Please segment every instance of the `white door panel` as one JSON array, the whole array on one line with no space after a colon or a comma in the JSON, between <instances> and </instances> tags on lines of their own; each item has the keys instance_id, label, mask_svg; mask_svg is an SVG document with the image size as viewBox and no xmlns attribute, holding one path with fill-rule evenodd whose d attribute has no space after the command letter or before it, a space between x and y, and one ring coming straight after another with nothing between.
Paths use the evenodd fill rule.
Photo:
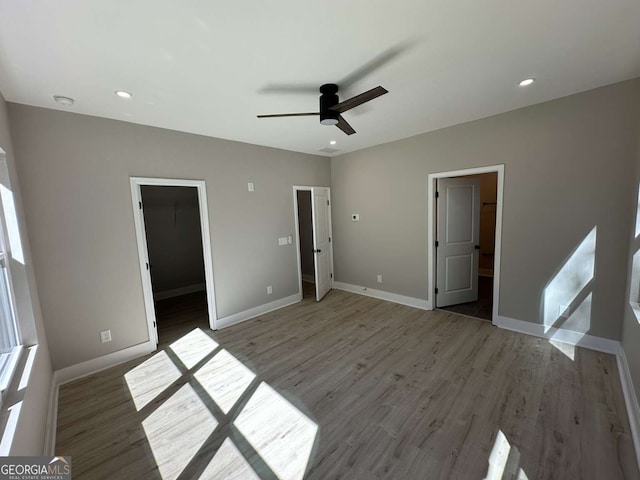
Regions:
<instances>
[{"instance_id":1,"label":"white door panel","mask_svg":"<svg viewBox=\"0 0 640 480\"><path fill-rule=\"evenodd\" d=\"M480 180L467 178L447 178L438 180L437 219L437 244L436 253L437 283L436 306L440 307L478 300L478 275L479 253L477 247L479 240Z\"/></svg>"},{"instance_id":2,"label":"white door panel","mask_svg":"<svg viewBox=\"0 0 640 480\"><path fill-rule=\"evenodd\" d=\"M330 196L328 188L318 187L312 187L312 194L313 199L312 206L313 230L314 256L316 299L319 302L333 286L332 269L331 227L330 204Z\"/></svg>"}]
</instances>

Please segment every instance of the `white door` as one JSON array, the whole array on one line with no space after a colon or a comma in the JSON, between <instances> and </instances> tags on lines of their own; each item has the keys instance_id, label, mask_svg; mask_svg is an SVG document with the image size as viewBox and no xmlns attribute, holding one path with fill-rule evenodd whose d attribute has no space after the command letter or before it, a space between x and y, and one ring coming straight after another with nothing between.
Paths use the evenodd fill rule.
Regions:
<instances>
[{"instance_id":1,"label":"white door","mask_svg":"<svg viewBox=\"0 0 640 480\"><path fill-rule=\"evenodd\" d=\"M320 301L333 286L333 269L331 237L331 228L330 199L329 188L317 187L312 187L313 244L314 250L315 283L316 293L316 300Z\"/></svg>"},{"instance_id":2,"label":"white door","mask_svg":"<svg viewBox=\"0 0 640 480\"><path fill-rule=\"evenodd\" d=\"M480 200L480 180L468 178L446 178L438 180L436 250L437 281L436 306L441 307L478 300L479 230Z\"/></svg>"}]
</instances>

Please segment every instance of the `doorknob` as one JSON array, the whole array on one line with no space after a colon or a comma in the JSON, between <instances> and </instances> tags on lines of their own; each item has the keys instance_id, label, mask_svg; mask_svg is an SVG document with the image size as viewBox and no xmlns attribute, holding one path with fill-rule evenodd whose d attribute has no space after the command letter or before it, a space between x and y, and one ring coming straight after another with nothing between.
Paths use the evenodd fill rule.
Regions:
<instances>
[{"instance_id":1,"label":"doorknob","mask_svg":"<svg viewBox=\"0 0 640 480\"><path fill-rule=\"evenodd\" d=\"M321 249L316 249L318 250L313 250L313 253L321 253Z\"/></svg>"}]
</instances>

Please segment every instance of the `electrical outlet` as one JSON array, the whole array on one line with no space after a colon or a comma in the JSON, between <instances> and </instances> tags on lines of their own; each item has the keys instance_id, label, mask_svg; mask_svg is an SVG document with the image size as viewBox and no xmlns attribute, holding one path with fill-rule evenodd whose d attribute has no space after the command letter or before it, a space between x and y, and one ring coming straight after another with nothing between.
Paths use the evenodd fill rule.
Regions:
<instances>
[{"instance_id":1,"label":"electrical outlet","mask_svg":"<svg viewBox=\"0 0 640 480\"><path fill-rule=\"evenodd\" d=\"M273 293L273 290L271 285L270 285L268 286L267 287L267 294L270 295Z\"/></svg>"},{"instance_id":2,"label":"electrical outlet","mask_svg":"<svg viewBox=\"0 0 640 480\"><path fill-rule=\"evenodd\" d=\"M110 330L104 330L106 331L101 331L100 334L101 342L103 343L107 343L111 341L112 341L111 332Z\"/></svg>"},{"instance_id":3,"label":"electrical outlet","mask_svg":"<svg viewBox=\"0 0 640 480\"><path fill-rule=\"evenodd\" d=\"M383 278L381 274L378 274L377 277L377 283L381 283L383 282Z\"/></svg>"}]
</instances>

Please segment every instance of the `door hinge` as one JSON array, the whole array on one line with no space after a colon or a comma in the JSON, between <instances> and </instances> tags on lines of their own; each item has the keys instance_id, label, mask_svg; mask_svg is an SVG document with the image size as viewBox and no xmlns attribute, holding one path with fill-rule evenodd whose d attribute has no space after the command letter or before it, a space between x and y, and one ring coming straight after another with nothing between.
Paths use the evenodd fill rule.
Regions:
<instances>
[{"instance_id":1,"label":"door hinge","mask_svg":"<svg viewBox=\"0 0 640 480\"><path fill-rule=\"evenodd\" d=\"M328 199L327 201L327 205L329 206L330 205L330 201Z\"/></svg>"},{"instance_id":2,"label":"door hinge","mask_svg":"<svg viewBox=\"0 0 640 480\"><path fill-rule=\"evenodd\" d=\"M333 278L333 273L330 273L330 278Z\"/></svg>"},{"instance_id":3,"label":"door hinge","mask_svg":"<svg viewBox=\"0 0 640 480\"><path fill-rule=\"evenodd\" d=\"M439 193L437 190L435 193L435 198L439 198Z\"/></svg>"},{"instance_id":4,"label":"door hinge","mask_svg":"<svg viewBox=\"0 0 640 480\"><path fill-rule=\"evenodd\" d=\"M156 327L156 323L154 320L153 325L154 329Z\"/></svg>"},{"instance_id":5,"label":"door hinge","mask_svg":"<svg viewBox=\"0 0 640 480\"><path fill-rule=\"evenodd\" d=\"M331 243L331 237L328 238L329 243Z\"/></svg>"},{"instance_id":6,"label":"door hinge","mask_svg":"<svg viewBox=\"0 0 640 480\"><path fill-rule=\"evenodd\" d=\"M147 261L146 265L146 269L149 270L150 269L149 264Z\"/></svg>"},{"instance_id":7,"label":"door hinge","mask_svg":"<svg viewBox=\"0 0 640 480\"><path fill-rule=\"evenodd\" d=\"M438 288L435 288L435 294L438 294Z\"/></svg>"},{"instance_id":8,"label":"door hinge","mask_svg":"<svg viewBox=\"0 0 640 480\"><path fill-rule=\"evenodd\" d=\"M435 241L435 247L437 248L439 246L439 242L437 241Z\"/></svg>"},{"instance_id":9,"label":"door hinge","mask_svg":"<svg viewBox=\"0 0 640 480\"><path fill-rule=\"evenodd\" d=\"M140 201L138 202L139 206L139 209L142 210L142 202Z\"/></svg>"}]
</instances>

